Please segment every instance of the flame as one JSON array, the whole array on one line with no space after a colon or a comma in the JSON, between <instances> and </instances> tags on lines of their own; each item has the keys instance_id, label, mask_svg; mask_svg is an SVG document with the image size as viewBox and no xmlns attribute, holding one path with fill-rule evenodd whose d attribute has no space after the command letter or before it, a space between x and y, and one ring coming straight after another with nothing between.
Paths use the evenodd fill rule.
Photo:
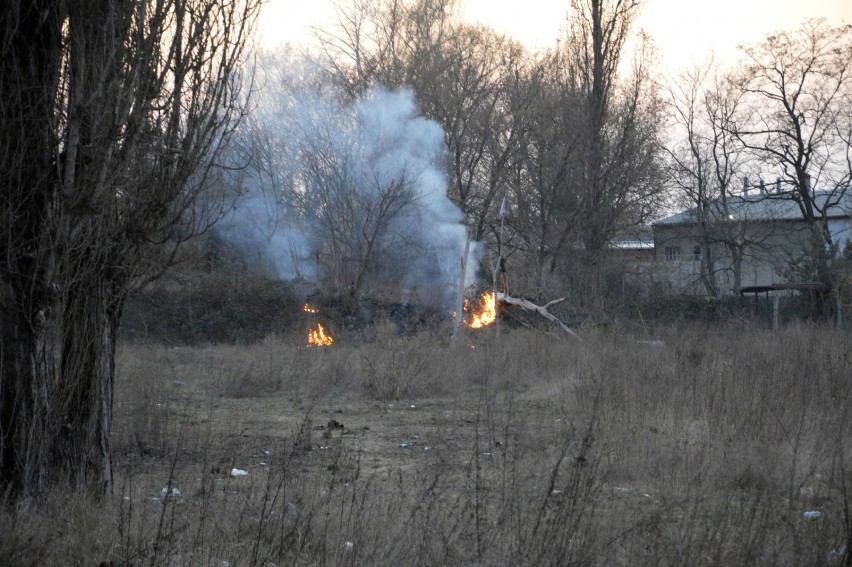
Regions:
<instances>
[{"instance_id":1,"label":"flame","mask_svg":"<svg viewBox=\"0 0 852 567\"><path fill-rule=\"evenodd\" d=\"M317 309L312 308L309 304L310 303L305 303L304 308L303 306L303 311L307 313L315 314L319 313L319 310Z\"/></svg>"},{"instance_id":2,"label":"flame","mask_svg":"<svg viewBox=\"0 0 852 567\"><path fill-rule=\"evenodd\" d=\"M323 326L319 322L316 329L310 329L308 335L308 346L329 346L335 341L328 333L327 335Z\"/></svg>"},{"instance_id":3,"label":"flame","mask_svg":"<svg viewBox=\"0 0 852 567\"><path fill-rule=\"evenodd\" d=\"M493 325L496 321L497 316L496 303L496 296L494 292L485 292L479 299L476 309L474 309L466 323L469 328L476 329L480 329L487 326ZM469 304L465 301L465 312L470 310Z\"/></svg>"}]
</instances>

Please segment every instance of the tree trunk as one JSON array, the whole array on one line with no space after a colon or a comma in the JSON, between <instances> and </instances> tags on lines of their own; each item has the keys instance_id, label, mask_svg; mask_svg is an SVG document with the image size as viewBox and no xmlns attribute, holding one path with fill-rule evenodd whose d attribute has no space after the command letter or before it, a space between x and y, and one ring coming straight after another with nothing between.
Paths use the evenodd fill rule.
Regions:
<instances>
[{"instance_id":1,"label":"tree trunk","mask_svg":"<svg viewBox=\"0 0 852 567\"><path fill-rule=\"evenodd\" d=\"M54 431L51 421L51 397L55 376L55 316L56 294L53 278L57 255L52 248L57 242L54 222L57 212L57 170L52 143L54 139L50 120L55 102L61 60L63 3L50 0L19 2L12 1L0 8L0 175L0 343L0 491L8 491L14 497L40 494L48 483L50 446Z\"/></svg>"},{"instance_id":2,"label":"tree trunk","mask_svg":"<svg viewBox=\"0 0 852 567\"><path fill-rule=\"evenodd\" d=\"M822 289L813 291L815 315L819 320L828 320L831 315L831 296L834 286L834 280L831 268L831 262L833 242L831 233L827 229L827 222L818 220L812 224L814 256L815 261L814 280L824 285Z\"/></svg>"},{"instance_id":3,"label":"tree trunk","mask_svg":"<svg viewBox=\"0 0 852 567\"><path fill-rule=\"evenodd\" d=\"M115 363L116 335L125 298L124 286L107 279L93 278L88 283L74 287L67 295L64 318L64 337L61 366L62 380L57 392L58 416L61 421L53 453L60 482L80 491L88 490L94 494L102 494L112 487L112 470L110 434L111 429Z\"/></svg>"},{"instance_id":4,"label":"tree trunk","mask_svg":"<svg viewBox=\"0 0 852 567\"><path fill-rule=\"evenodd\" d=\"M732 266L734 279L733 284L733 288L735 293L739 294L742 286L742 266L744 258L744 245L733 245L729 247L732 257Z\"/></svg>"},{"instance_id":5,"label":"tree trunk","mask_svg":"<svg viewBox=\"0 0 852 567\"><path fill-rule=\"evenodd\" d=\"M0 317L0 491L9 490L13 496L41 494L47 485L49 473L49 457L54 430L52 426L50 402L55 370L54 357L55 337L51 305L37 306L32 318L22 308L10 317Z\"/></svg>"},{"instance_id":6,"label":"tree trunk","mask_svg":"<svg viewBox=\"0 0 852 567\"><path fill-rule=\"evenodd\" d=\"M87 490L99 495L112 485L110 434L114 383L116 335L125 294L110 294L109 284L102 282L85 284L81 283L66 294L61 350L56 330L59 326L52 303L39 306L31 317L21 308L17 318L0 318L0 461L1 487L15 495L40 495L50 482L59 482L76 490ZM61 378L57 380L56 357L62 352L59 371Z\"/></svg>"},{"instance_id":7,"label":"tree trunk","mask_svg":"<svg viewBox=\"0 0 852 567\"><path fill-rule=\"evenodd\" d=\"M700 266L700 276L703 284L708 295L712 297L720 297L716 275L715 259L712 255L712 250L709 239L705 237L702 241L702 256ZM708 234L706 227L702 227L705 236Z\"/></svg>"}]
</instances>

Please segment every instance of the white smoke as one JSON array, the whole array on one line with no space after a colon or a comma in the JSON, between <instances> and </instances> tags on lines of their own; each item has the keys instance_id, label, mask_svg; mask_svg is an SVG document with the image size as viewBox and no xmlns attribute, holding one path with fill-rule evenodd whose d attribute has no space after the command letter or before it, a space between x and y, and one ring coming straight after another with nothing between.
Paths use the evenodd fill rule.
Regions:
<instances>
[{"instance_id":1,"label":"white smoke","mask_svg":"<svg viewBox=\"0 0 852 567\"><path fill-rule=\"evenodd\" d=\"M249 177L243 177L243 195L234 208L217 226L217 235L236 247L248 265L257 271L276 278L287 280L299 279L311 281L316 277L316 263L311 261L311 247L304 232L287 213L286 208L272 195L261 190L256 183L248 183Z\"/></svg>"},{"instance_id":2,"label":"white smoke","mask_svg":"<svg viewBox=\"0 0 852 567\"><path fill-rule=\"evenodd\" d=\"M463 213L448 197L448 181L443 169L445 157L444 134L439 124L420 115L411 91L373 88L355 102L345 102L345 98L331 88L311 86L303 75L297 78L276 68L277 78L267 71L264 92L260 98L251 135L246 137L251 159L249 168L241 175L241 185L246 194L221 226L220 233L244 250L270 264L278 278L316 280L324 276L317 272L318 251L324 251L333 233L337 239L345 230L351 237L353 254L366 244L349 225L377 231L371 267L373 278L391 278L406 294L414 290L450 300L458 286L466 235ZM465 275L465 286L473 282L478 268L476 243L472 242ZM376 212L389 204L390 211L381 223Z\"/></svg>"}]
</instances>

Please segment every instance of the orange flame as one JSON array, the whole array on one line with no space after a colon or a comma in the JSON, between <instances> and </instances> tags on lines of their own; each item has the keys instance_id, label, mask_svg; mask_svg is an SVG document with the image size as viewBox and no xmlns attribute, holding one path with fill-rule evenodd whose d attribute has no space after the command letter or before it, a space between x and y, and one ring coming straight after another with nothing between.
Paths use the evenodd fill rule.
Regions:
<instances>
[{"instance_id":1,"label":"orange flame","mask_svg":"<svg viewBox=\"0 0 852 567\"><path fill-rule=\"evenodd\" d=\"M323 326L319 322L316 329L310 329L308 335L308 346L330 346L335 340L328 334L327 334Z\"/></svg>"},{"instance_id":2,"label":"orange flame","mask_svg":"<svg viewBox=\"0 0 852 567\"><path fill-rule=\"evenodd\" d=\"M480 329L494 324L497 318L496 301L496 296L494 292L485 292L479 299L476 309L471 313L469 318L466 323L469 328L476 329ZM465 311L469 311L469 307L467 302L465 302Z\"/></svg>"},{"instance_id":3,"label":"orange flame","mask_svg":"<svg viewBox=\"0 0 852 567\"><path fill-rule=\"evenodd\" d=\"M303 308L303 311L307 313L315 314L319 313L319 310L313 308L307 303L306 302Z\"/></svg>"}]
</instances>

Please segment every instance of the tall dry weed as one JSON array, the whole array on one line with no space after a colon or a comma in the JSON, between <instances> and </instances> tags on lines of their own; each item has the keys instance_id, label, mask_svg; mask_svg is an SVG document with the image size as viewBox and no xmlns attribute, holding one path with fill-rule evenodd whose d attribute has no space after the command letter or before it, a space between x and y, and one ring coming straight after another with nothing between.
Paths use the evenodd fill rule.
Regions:
<instances>
[{"instance_id":1,"label":"tall dry weed","mask_svg":"<svg viewBox=\"0 0 852 567\"><path fill-rule=\"evenodd\" d=\"M612 330L587 332L582 341L520 330L473 334L453 342L427 334L401 338L388 326L364 344L342 338L330 349L306 349L300 337L271 337L251 347L213 346L179 349L126 344L120 352L116 404L117 485L113 496L97 506L67 497L4 512L0 564L25 564L28 551L44 565L69 556L91 564L369 565L390 564L553 565L848 564L852 532L850 417L852 406L852 359L848 334L807 325L773 332L742 327L715 330L681 326L665 330L652 342ZM70 537L68 520L85 533ZM243 468L247 476L232 476L232 470Z\"/></svg>"}]
</instances>

